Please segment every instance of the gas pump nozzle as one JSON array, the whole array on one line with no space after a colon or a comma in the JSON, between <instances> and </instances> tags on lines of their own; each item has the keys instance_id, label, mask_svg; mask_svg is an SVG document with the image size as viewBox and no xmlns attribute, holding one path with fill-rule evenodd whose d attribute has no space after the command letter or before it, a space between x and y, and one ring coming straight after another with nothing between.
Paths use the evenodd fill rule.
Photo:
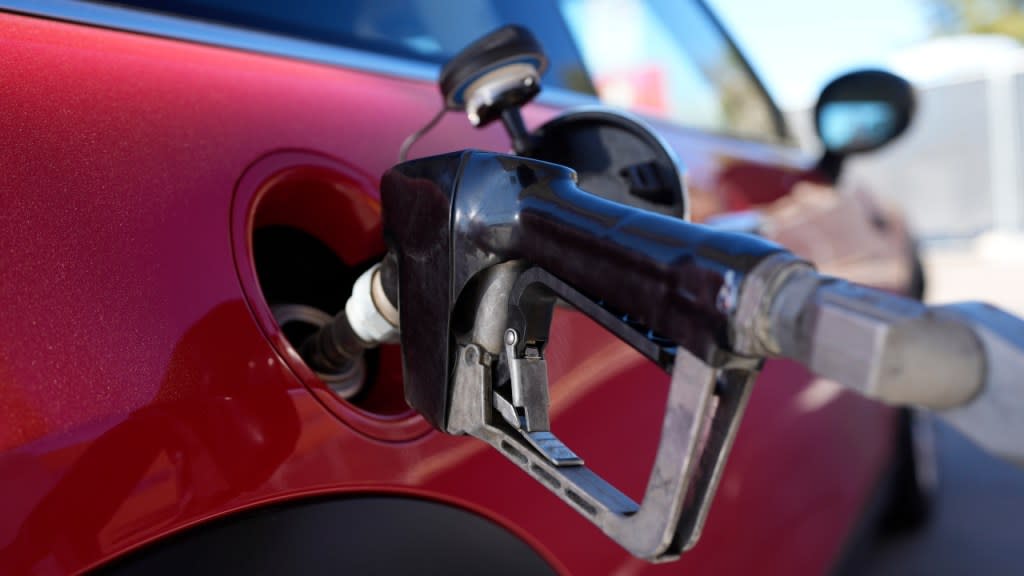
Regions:
<instances>
[{"instance_id":1,"label":"gas pump nozzle","mask_svg":"<svg viewBox=\"0 0 1024 576\"><path fill-rule=\"evenodd\" d=\"M481 321L471 299L483 290L474 281L480 273L506 261L535 266L606 310L630 317L636 323L678 345L713 367L728 363L730 315L745 275L769 256L786 253L782 248L756 237L721 232L599 198L576 187L574 171L548 162L499 154L469 151L407 162L387 172L381 182L385 237L398 261L401 327L405 361L407 400L438 428L445 429L449 412L449 392L454 346L460 342L453 323L468 318ZM497 355L507 327L499 321L487 337L477 325L477 343ZM534 338L529 334L516 345L519 350Z\"/></svg>"},{"instance_id":2,"label":"gas pump nozzle","mask_svg":"<svg viewBox=\"0 0 1024 576\"><path fill-rule=\"evenodd\" d=\"M386 173L381 184L385 236L396 264L406 400L439 430L483 439L637 557L653 561L672 560L696 542L761 361L771 357L789 358L853 390L885 402L933 408L987 448L1007 458L1024 463L1024 391L1017 376L1024 373L1024 321L984 305L927 306L902 297L826 277L779 246L750 235L717 230L598 198L578 188L573 170L543 161L490 153L467 151L402 163ZM672 375L661 438L645 496L639 505L588 469L582 459L551 432L544 353L554 304L559 298L573 305Z\"/></svg>"},{"instance_id":3,"label":"gas pump nozzle","mask_svg":"<svg viewBox=\"0 0 1024 576\"><path fill-rule=\"evenodd\" d=\"M729 352L729 314L745 273L764 259L784 250L756 237L722 233L599 198L578 188L573 170L542 161L498 154L468 151L402 163L383 175L382 194L385 238L397 260L406 400L440 430L455 434L468 434L486 441L633 554L652 561L673 559L696 542L760 361ZM567 301L673 375L661 440L646 494L639 505L588 469L580 457L558 439L550 429L545 349L555 299Z\"/></svg>"},{"instance_id":4,"label":"gas pump nozzle","mask_svg":"<svg viewBox=\"0 0 1024 576\"><path fill-rule=\"evenodd\" d=\"M920 302L817 274L810 268L768 259L753 271L733 318L733 350L747 356L792 358L815 372L866 396L889 404L915 406L933 410L990 453L1024 466L1024 321L984 303L960 303L943 306L926 306Z\"/></svg>"}]
</instances>

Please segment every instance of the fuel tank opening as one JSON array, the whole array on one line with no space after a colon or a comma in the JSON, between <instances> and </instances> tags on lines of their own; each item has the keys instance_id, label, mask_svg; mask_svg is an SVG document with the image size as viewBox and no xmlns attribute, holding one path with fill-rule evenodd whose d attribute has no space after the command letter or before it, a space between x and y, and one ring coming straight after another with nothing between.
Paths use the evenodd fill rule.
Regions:
<instances>
[{"instance_id":1,"label":"fuel tank opening","mask_svg":"<svg viewBox=\"0 0 1024 576\"><path fill-rule=\"evenodd\" d=\"M285 337L294 349L298 349L307 338L327 322L342 308L360 269L347 266L324 244L307 232L287 226L272 226L255 230L253 234L253 253L257 277L270 310ZM327 374L316 373L326 386L341 398L353 400L364 387L366 382L365 359L360 359L343 372Z\"/></svg>"},{"instance_id":2,"label":"fuel tank opening","mask_svg":"<svg viewBox=\"0 0 1024 576\"><path fill-rule=\"evenodd\" d=\"M249 166L238 180L231 202L231 245L242 291L257 325L275 354L288 366L299 382L324 408L360 434L385 442L405 442L430 434L430 424L406 403L403 392L400 346L388 343L361 356L360 369L362 376L348 374L343 378L318 374L301 358L300 345L324 318L341 313L357 279L385 254L377 180L340 160L310 151L287 150L267 154Z\"/></svg>"},{"instance_id":3,"label":"fuel tank opening","mask_svg":"<svg viewBox=\"0 0 1024 576\"><path fill-rule=\"evenodd\" d=\"M231 210L231 239L239 281L254 320L275 353L286 364L299 383L342 423L367 437L386 442L405 442L431 433L431 425L405 402L400 346L393 343L362 354L363 383L357 392L346 387L342 394L331 378L320 375L300 355L300 345L324 315L334 316L345 307L357 278L386 254L377 181L351 164L313 151L283 150L265 155L246 168L236 184Z\"/></svg>"},{"instance_id":4,"label":"fuel tank opening","mask_svg":"<svg viewBox=\"0 0 1024 576\"><path fill-rule=\"evenodd\" d=\"M253 232L253 259L257 277L267 304L284 337L293 348L298 350L304 341L335 314L342 310L356 280L367 266L349 266L327 245L308 232L292 226L273 225L256 228ZM369 351L347 370L336 373L316 375L332 393L358 407L377 414L396 415L408 410L400 391L400 382L395 387L393 369L381 375L380 362L394 362L387 353Z\"/></svg>"},{"instance_id":5,"label":"fuel tank opening","mask_svg":"<svg viewBox=\"0 0 1024 576\"><path fill-rule=\"evenodd\" d=\"M285 336L294 347L298 347L320 328L330 322L333 317L319 309L301 304L283 304L272 307L271 311ZM343 369L327 373L318 370L317 374L334 393L343 398L350 399L357 395L365 385L365 357L358 357Z\"/></svg>"}]
</instances>

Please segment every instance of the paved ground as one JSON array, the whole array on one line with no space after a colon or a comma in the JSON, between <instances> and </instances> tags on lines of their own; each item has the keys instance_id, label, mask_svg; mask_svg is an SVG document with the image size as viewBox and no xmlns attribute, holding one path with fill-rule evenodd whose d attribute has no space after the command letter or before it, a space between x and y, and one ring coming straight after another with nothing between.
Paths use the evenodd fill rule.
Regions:
<instances>
[{"instance_id":1,"label":"paved ground","mask_svg":"<svg viewBox=\"0 0 1024 576\"><path fill-rule=\"evenodd\" d=\"M939 425L937 432L940 473L940 483L938 506L931 521L923 530L913 533L880 537L868 551L868 557L861 568L863 574L882 575L1024 575L1024 470L995 459L980 451L952 429Z\"/></svg>"},{"instance_id":2,"label":"paved ground","mask_svg":"<svg viewBox=\"0 0 1024 576\"><path fill-rule=\"evenodd\" d=\"M937 437L941 484L937 509L932 521L924 530L911 534L882 536L872 545L860 572L873 575L944 575L951 574L990 575L1024 575L1024 469L989 457L949 427L938 426ZM1024 244L1010 239L990 239L967 249L929 250L925 259L929 277L929 300L941 302L968 299L984 299L1018 314L1024 314Z\"/></svg>"}]
</instances>

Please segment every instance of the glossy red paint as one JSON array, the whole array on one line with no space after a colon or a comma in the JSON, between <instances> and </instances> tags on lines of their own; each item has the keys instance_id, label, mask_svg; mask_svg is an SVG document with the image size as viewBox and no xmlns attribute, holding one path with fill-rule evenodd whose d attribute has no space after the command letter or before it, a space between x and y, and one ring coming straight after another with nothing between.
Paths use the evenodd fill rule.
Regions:
<instances>
[{"instance_id":1,"label":"glossy red paint","mask_svg":"<svg viewBox=\"0 0 1024 576\"><path fill-rule=\"evenodd\" d=\"M0 309L6 310L0 363L0 574L86 570L173 533L250 507L315 495L398 493L452 503L491 518L527 541L560 571L575 573L814 573L828 570L888 458L891 412L815 382L793 365L770 364L759 382L701 543L679 563L654 566L635 560L482 443L431 432L415 414L377 416L330 397L286 345L253 284L248 229L257 225L254 205L277 184L282 203L263 217L313 221L319 231L344 221L341 239L321 238L354 264L380 255L376 178L393 163L400 141L434 112L439 99L432 85L311 64L0 13L0 37L4 38L0 85L5 86L0 126L5 208L0 214ZM573 312L558 315L551 355L554 427L601 473L636 495L645 484L665 392L664 375ZM755 200L782 195L803 172L790 151L703 135L664 126L706 205L730 205L728 168L742 162L759 166L758 178L736 180L737 196ZM508 146L498 127L478 132L453 115L415 150L419 155L467 147L502 149ZM291 213L288 186L319 190L338 211ZM556 111L535 107L527 118L535 123Z\"/></svg>"}]
</instances>

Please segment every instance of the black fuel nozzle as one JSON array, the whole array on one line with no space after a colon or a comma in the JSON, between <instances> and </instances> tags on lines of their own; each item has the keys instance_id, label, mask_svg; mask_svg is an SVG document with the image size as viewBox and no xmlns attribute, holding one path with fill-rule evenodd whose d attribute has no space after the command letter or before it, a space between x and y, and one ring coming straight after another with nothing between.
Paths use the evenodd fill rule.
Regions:
<instances>
[{"instance_id":1,"label":"black fuel nozzle","mask_svg":"<svg viewBox=\"0 0 1024 576\"><path fill-rule=\"evenodd\" d=\"M385 236L398 263L406 400L438 428L445 429L454 338L454 316L467 287L480 272L507 261L520 260L543 269L592 300L689 349L695 356L712 361L716 350L728 347L730 306L744 274L770 255L783 251L779 246L752 236L726 233L600 198L578 188L575 172L563 166L526 158L471 150L402 163L383 175L382 194Z\"/></svg>"},{"instance_id":2,"label":"black fuel nozzle","mask_svg":"<svg viewBox=\"0 0 1024 576\"><path fill-rule=\"evenodd\" d=\"M544 161L500 154L467 151L402 163L383 175L382 202L385 237L398 265L405 399L441 432L473 436L491 445L636 556L658 562L675 558L696 541L759 366L759 360L738 357L729 351L729 329L736 295L747 271L783 250L756 237L722 233L672 217L613 202L579 189L574 170ZM567 302L671 374L664 426L648 488L640 505L587 467L583 458L558 438L551 426L546 350L554 308L558 300Z\"/></svg>"}]
</instances>

